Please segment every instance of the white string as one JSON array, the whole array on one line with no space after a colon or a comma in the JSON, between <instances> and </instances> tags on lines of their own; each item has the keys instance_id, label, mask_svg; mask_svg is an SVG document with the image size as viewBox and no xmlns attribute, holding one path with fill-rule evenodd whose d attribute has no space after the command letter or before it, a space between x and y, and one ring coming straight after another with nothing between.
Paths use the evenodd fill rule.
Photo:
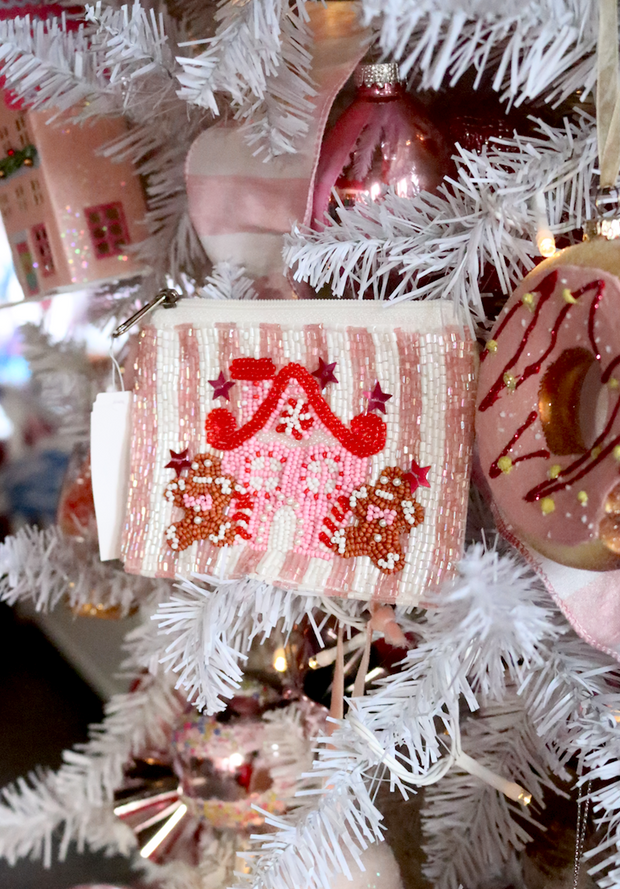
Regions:
<instances>
[{"instance_id":1,"label":"white string","mask_svg":"<svg viewBox=\"0 0 620 889\"><path fill-rule=\"evenodd\" d=\"M452 726L449 742L445 741L448 753L437 762L423 775L415 774L396 760L394 756L388 754L374 734L362 724L354 713L349 712L348 721L354 731L364 739L372 753L380 757L380 761L395 775L405 783L415 786L427 786L440 780L455 765L493 787L512 800L528 805L531 800L531 795L517 783L508 781L477 762L462 751L460 729L456 721Z\"/></svg>"},{"instance_id":2,"label":"white string","mask_svg":"<svg viewBox=\"0 0 620 889\"><path fill-rule=\"evenodd\" d=\"M122 392L125 391L123 376L120 366L113 352L113 339L110 343L109 355L112 365L112 383L113 387L117 387L116 378L118 375L118 383Z\"/></svg>"}]
</instances>

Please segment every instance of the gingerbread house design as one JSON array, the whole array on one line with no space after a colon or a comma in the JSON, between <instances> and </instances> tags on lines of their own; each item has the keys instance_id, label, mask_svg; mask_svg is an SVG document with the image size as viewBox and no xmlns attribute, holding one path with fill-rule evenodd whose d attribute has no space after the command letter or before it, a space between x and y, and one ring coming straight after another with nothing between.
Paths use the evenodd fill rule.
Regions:
<instances>
[{"instance_id":1,"label":"gingerbread house design","mask_svg":"<svg viewBox=\"0 0 620 889\"><path fill-rule=\"evenodd\" d=\"M0 210L11 248L16 271L27 299L140 274L144 269L126 249L146 236L143 221L146 209L141 183L131 164L126 161L117 164L97 153L100 147L125 133L125 123L118 119L100 119L93 125L78 126L69 122L70 114L48 125L49 112L26 111L15 107L0 98Z\"/></svg>"},{"instance_id":2,"label":"gingerbread house design","mask_svg":"<svg viewBox=\"0 0 620 889\"><path fill-rule=\"evenodd\" d=\"M176 522L168 530L167 537L174 549L183 549L195 539L208 539L217 545L229 545L239 536L255 551L295 552L310 558L333 559L333 550L326 537L325 517L344 508L352 492L369 479L370 458L385 447L386 425L378 415L368 412L355 416L347 427L330 408L314 375L299 364L291 363L277 371L270 359L239 359L231 362L230 375L235 384L242 383L236 418L230 408L216 407L206 418L206 441L215 453L195 456L187 475L167 485L166 498L187 510L184 524ZM217 510L218 522L212 524Z\"/></svg>"}]
</instances>

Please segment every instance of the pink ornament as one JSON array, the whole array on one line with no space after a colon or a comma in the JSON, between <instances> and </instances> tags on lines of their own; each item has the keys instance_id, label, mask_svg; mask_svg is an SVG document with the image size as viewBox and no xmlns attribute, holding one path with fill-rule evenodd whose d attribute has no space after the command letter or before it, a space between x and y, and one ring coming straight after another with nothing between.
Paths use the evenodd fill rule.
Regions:
<instances>
[{"instance_id":1,"label":"pink ornament","mask_svg":"<svg viewBox=\"0 0 620 889\"><path fill-rule=\"evenodd\" d=\"M77 445L72 454L65 476L59 500L56 521L63 533L69 536L96 541L97 537L97 529L94 505L91 475L90 456L88 449L82 445Z\"/></svg>"},{"instance_id":2,"label":"pink ornament","mask_svg":"<svg viewBox=\"0 0 620 889\"><path fill-rule=\"evenodd\" d=\"M319 162L314 192L313 225L320 226L324 221L326 211L334 212L338 204L331 194L334 189L344 206L353 206L359 202L380 200L391 186L399 196L410 197L422 191L434 192L450 168L449 154L440 134L427 117L423 108L408 95L400 79L397 64L390 64L360 65L356 72L357 96L324 139Z\"/></svg>"},{"instance_id":3,"label":"pink ornament","mask_svg":"<svg viewBox=\"0 0 620 889\"><path fill-rule=\"evenodd\" d=\"M125 133L125 123L119 119L100 119L95 124L82 127L68 122L70 114L48 127L49 112L21 110L10 104L6 97L0 103L0 210L11 247L17 274L26 297L37 297L138 275L144 268L125 248L145 237L141 223L146 210L140 182L130 162L115 163L95 153L98 148Z\"/></svg>"},{"instance_id":4,"label":"pink ornament","mask_svg":"<svg viewBox=\"0 0 620 889\"><path fill-rule=\"evenodd\" d=\"M254 807L273 814L283 815L293 798L299 776L295 769L311 766L311 738L325 727L327 710L304 697L287 704L282 698L277 709L249 712L244 712L243 696L232 702L224 716L203 716L193 711L182 718L172 736L173 766L181 782L180 791L189 812L216 829L244 832L264 827L265 816ZM297 745L307 743L307 763L295 762L292 769L285 734L292 731L298 735ZM282 722L282 716L294 712L290 722Z\"/></svg>"},{"instance_id":5,"label":"pink ornament","mask_svg":"<svg viewBox=\"0 0 620 889\"><path fill-rule=\"evenodd\" d=\"M70 29L75 29L79 23L79 19L83 19L84 9L82 5L74 5L70 6L60 3L37 2L37 0L3 0L0 9L0 20L12 19L20 17L28 16L32 19L47 19L51 17L59 17L64 14L67 19L67 24Z\"/></svg>"}]
</instances>

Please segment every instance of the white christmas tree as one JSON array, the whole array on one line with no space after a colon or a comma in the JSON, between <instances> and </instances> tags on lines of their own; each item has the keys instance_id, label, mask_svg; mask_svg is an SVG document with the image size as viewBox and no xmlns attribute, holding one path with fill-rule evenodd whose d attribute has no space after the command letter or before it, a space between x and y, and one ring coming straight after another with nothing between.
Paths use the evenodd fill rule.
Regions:
<instances>
[{"instance_id":1,"label":"white christmas tree","mask_svg":"<svg viewBox=\"0 0 620 889\"><path fill-rule=\"evenodd\" d=\"M616 662L579 639L522 556L473 521L457 577L436 594L433 611L398 608L395 619L418 638L400 671L383 679L364 696L356 696L330 736L320 738L313 768L299 784L299 805L286 817L268 816L272 831L258 839L238 880L259 889L328 889L337 874L359 875L354 862L384 834L375 795L380 780L405 797L426 786L423 814L425 874L438 889L476 886L523 848L539 829L532 811L570 777L567 763L578 763L572 793L588 797L603 839L585 857L597 859L593 873L602 888L620 886L620 697ZM327 283L337 299L353 284L359 296L400 300L451 298L472 328L485 329L480 272L490 262L506 295L533 265L542 222L556 237L579 228L594 215L593 190L598 178L596 124L586 104L597 80L598 5L592 0L551 0L523 6L498 0L360 0L354 5L377 53L397 61L412 90L454 89L467 73L490 84L506 107L530 106L532 134L490 139L480 152L454 147L455 175L436 192L405 199L391 192L382 202L337 210L337 217L318 231L297 224L286 239L284 256L295 277L318 289ZM308 0L230 0L221 3L145 0L122 6L113 1L85 7L85 25L69 31L63 21L0 20L0 60L6 85L31 107L55 112L78 108L78 118L124 115L130 125L126 137L102 149L112 157L130 157L146 183L148 236L138 250L152 272L142 283L93 295L91 316L101 324L123 319L165 285L208 299L253 299L254 282L231 263L210 267L189 217L184 171L187 152L198 134L228 115L243 123L248 142L267 164L297 151L307 134L314 92ZM334 616L343 626L365 631L370 609L362 602L305 596L249 579L233 583L199 580L174 584L131 577L54 529L24 529L0 545L0 596L11 604L27 599L49 610L68 597L72 607L93 602L143 610L144 624L127 638L128 670L141 678L137 692L114 698L85 748L67 751L60 771L26 777L4 790L0 807L0 853L10 861L32 854L50 864L53 834L60 829L62 856L71 842L130 853L135 838L113 815L114 795L128 763L143 750L165 742L161 726L176 720L184 698L211 714L220 712L239 686L250 642L321 614ZM90 404L83 385L87 369L72 345L53 346L37 329L27 329L27 356L71 441L87 441ZM154 874L163 885L218 889L231 881L231 850L213 837L197 869L171 863ZM546 110L562 104L567 113L559 125L550 125ZM391 272L399 273L398 285L387 284ZM577 94L582 107L568 107Z\"/></svg>"}]
</instances>

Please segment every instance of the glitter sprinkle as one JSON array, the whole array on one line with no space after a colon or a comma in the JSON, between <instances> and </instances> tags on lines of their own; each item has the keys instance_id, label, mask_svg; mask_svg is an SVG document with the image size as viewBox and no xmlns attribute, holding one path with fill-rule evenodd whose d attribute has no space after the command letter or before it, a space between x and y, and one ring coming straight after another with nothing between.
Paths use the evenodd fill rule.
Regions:
<instances>
[{"instance_id":1,"label":"glitter sprinkle","mask_svg":"<svg viewBox=\"0 0 620 889\"><path fill-rule=\"evenodd\" d=\"M569 304L574 304L578 301L573 295L569 288L564 288L562 292L562 296L565 302Z\"/></svg>"},{"instance_id":2,"label":"glitter sprinkle","mask_svg":"<svg viewBox=\"0 0 620 889\"><path fill-rule=\"evenodd\" d=\"M588 495L586 491L582 490L578 492L577 497L578 501L584 506L587 505L588 501Z\"/></svg>"},{"instance_id":3,"label":"glitter sprinkle","mask_svg":"<svg viewBox=\"0 0 620 889\"><path fill-rule=\"evenodd\" d=\"M561 467L559 464L555 464L548 470L548 478L552 480L557 479L561 471Z\"/></svg>"},{"instance_id":4,"label":"glitter sprinkle","mask_svg":"<svg viewBox=\"0 0 620 889\"><path fill-rule=\"evenodd\" d=\"M543 515L549 515L555 511L555 504L553 498L549 497L544 497L540 502L541 510Z\"/></svg>"},{"instance_id":5,"label":"glitter sprinkle","mask_svg":"<svg viewBox=\"0 0 620 889\"><path fill-rule=\"evenodd\" d=\"M487 342L486 346L486 350L491 353L493 353L497 352L498 346L498 344L496 340L491 339Z\"/></svg>"},{"instance_id":6,"label":"glitter sprinkle","mask_svg":"<svg viewBox=\"0 0 620 889\"><path fill-rule=\"evenodd\" d=\"M502 473L508 474L513 468L513 460L508 456L506 455L499 458L497 462L498 467Z\"/></svg>"},{"instance_id":7,"label":"glitter sprinkle","mask_svg":"<svg viewBox=\"0 0 620 889\"><path fill-rule=\"evenodd\" d=\"M508 372L503 375L503 381L506 387L510 391L514 391L516 388L516 379L514 375Z\"/></svg>"}]
</instances>

